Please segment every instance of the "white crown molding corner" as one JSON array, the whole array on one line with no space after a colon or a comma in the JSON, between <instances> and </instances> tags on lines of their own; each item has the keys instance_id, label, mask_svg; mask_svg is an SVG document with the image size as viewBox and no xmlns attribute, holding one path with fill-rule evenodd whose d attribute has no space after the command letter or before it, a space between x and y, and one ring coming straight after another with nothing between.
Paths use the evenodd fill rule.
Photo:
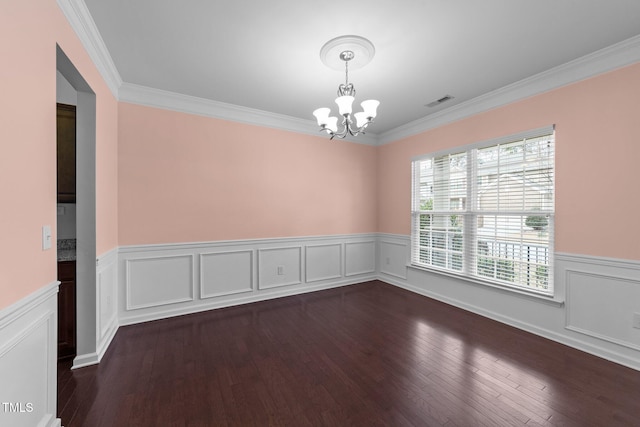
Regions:
<instances>
[{"instance_id":1,"label":"white crown molding corner","mask_svg":"<svg viewBox=\"0 0 640 427\"><path fill-rule=\"evenodd\" d=\"M323 136L317 129L315 122L311 120L307 120L265 111L173 92L124 82L119 88L118 97L120 101L145 106L158 108L247 124L272 128L315 136ZM372 134L347 140L353 142L370 145L377 145L377 137Z\"/></svg>"},{"instance_id":2,"label":"white crown molding corner","mask_svg":"<svg viewBox=\"0 0 640 427\"><path fill-rule=\"evenodd\" d=\"M640 34L628 39L519 81L417 120L411 122L386 132L379 135L379 145L390 143L411 136L415 135L464 118L555 89L587 79L640 61Z\"/></svg>"},{"instance_id":3,"label":"white crown molding corner","mask_svg":"<svg viewBox=\"0 0 640 427\"><path fill-rule=\"evenodd\" d=\"M106 83L114 97L118 99L118 92L119 88L122 84L122 79L101 36L93 19L86 5L83 0L57 0L57 3L67 20L79 39Z\"/></svg>"}]
</instances>

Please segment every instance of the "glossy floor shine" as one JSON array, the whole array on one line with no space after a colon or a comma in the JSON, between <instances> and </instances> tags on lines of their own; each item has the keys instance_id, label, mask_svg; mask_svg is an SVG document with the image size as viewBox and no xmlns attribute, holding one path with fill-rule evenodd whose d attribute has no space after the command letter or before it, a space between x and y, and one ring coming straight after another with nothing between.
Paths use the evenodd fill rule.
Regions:
<instances>
[{"instance_id":1,"label":"glossy floor shine","mask_svg":"<svg viewBox=\"0 0 640 427\"><path fill-rule=\"evenodd\" d=\"M535 426L544 425L583 426L640 425L640 373L567 347L383 283L373 282L120 328L101 364L69 372L70 362L59 366L59 414L65 427L82 426L348 426Z\"/></svg>"}]
</instances>

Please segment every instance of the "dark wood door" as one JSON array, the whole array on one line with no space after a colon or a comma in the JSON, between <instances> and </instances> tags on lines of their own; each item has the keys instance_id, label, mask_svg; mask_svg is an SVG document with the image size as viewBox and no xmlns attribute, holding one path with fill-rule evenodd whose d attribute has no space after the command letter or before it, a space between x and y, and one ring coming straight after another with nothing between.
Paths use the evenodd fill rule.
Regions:
<instances>
[{"instance_id":1,"label":"dark wood door","mask_svg":"<svg viewBox=\"0 0 640 427\"><path fill-rule=\"evenodd\" d=\"M58 203L75 203L76 199L76 107L72 105L61 104L57 103L57 199Z\"/></svg>"},{"instance_id":2,"label":"dark wood door","mask_svg":"<svg viewBox=\"0 0 640 427\"><path fill-rule=\"evenodd\" d=\"M76 261L63 261L58 263L58 279L61 283L59 287L58 298L58 359L62 359L76 356L76 284L75 279Z\"/></svg>"}]
</instances>

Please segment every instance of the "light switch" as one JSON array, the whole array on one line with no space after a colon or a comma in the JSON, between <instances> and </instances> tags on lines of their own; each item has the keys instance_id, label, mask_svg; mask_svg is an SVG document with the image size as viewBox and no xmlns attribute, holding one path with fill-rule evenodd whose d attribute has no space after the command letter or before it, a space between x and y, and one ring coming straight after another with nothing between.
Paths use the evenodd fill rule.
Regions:
<instances>
[{"instance_id":1,"label":"light switch","mask_svg":"<svg viewBox=\"0 0 640 427\"><path fill-rule=\"evenodd\" d=\"M45 250L51 249L52 243L52 237L51 226L49 225L44 225L42 228L42 249Z\"/></svg>"}]
</instances>

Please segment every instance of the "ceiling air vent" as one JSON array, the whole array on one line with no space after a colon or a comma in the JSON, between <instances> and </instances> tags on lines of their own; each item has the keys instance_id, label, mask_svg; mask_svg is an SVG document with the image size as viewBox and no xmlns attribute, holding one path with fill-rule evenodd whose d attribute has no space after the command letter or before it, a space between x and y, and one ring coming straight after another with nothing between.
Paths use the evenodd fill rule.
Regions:
<instances>
[{"instance_id":1,"label":"ceiling air vent","mask_svg":"<svg viewBox=\"0 0 640 427\"><path fill-rule=\"evenodd\" d=\"M431 108L439 105L450 100L456 98L453 96L449 95L445 95L439 99L428 104L426 106Z\"/></svg>"}]
</instances>

